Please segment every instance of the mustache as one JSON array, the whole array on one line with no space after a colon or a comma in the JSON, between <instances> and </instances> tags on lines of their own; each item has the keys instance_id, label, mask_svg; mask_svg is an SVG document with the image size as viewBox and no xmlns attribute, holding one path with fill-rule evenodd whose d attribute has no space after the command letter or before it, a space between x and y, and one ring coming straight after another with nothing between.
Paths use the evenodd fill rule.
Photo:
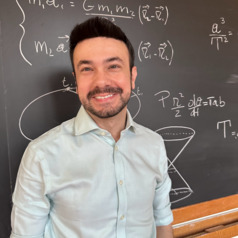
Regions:
<instances>
[{"instance_id":1,"label":"mustache","mask_svg":"<svg viewBox=\"0 0 238 238\"><path fill-rule=\"evenodd\" d=\"M122 94L123 90L122 89L118 87L113 87L107 86L103 88L101 88L97 87L88 93L87 98L89 99L93 97L94 95L102 93L117 93Z\"/></svg>"}]
</instances>

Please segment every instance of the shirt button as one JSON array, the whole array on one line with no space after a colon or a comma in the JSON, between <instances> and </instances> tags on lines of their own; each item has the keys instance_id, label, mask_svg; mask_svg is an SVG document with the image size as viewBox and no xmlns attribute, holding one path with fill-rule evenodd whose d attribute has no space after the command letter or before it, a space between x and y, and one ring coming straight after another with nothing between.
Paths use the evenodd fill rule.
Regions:
<instances>
[{"instance_id":1,"label":"shirt button","mask_svg":"<svg viewBox=\"0 0 238 238\"><path fill-rule=\"evenodd\" d=\"M123 214L120 218L120 220L123 220L125 218Z\"/></svg>"},{"instance_id":2,"label":"shirt button","mask_svg":"<svg viewBox=\"0 0 238 238\"><path fill-rule=\"evenodd\" d=\"M101 133L101 136L105 136L106 134L103 130Z\"/></svg>"},{"instance_id":3,"label":"shirt button","mask_svg":"<svg viewBox=\"0 0 238 238\"><path fill-rule=\"evenodd\" d=\"M119 183L121 185L123 185L123 180L120 180Z\"/></svg>"},{"instance_id":4,"label":"shirt button","mask_svg":"<svg viewBox=\"0 0 238 238\"><path fill-rule=\"evenodd\" d=\"M118 151L118 147L116 146L115 145L115 150Z\"/></svg>"}]
</instances>

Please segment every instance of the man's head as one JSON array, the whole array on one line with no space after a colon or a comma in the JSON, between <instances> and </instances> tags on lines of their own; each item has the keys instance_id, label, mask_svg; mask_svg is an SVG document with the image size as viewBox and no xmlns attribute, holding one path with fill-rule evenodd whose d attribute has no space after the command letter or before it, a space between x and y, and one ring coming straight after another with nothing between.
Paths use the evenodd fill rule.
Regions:
<instances>
[{"instance_id":1,"label":"man's head","mask_svg":"<svg viewBox=\"0 0 238 238\"><path fill-rule=\"evenodd\" d=\"M95 17L75 26L71 33L70 38L70 45L69 43L70 51L70 57L73 69L74 71L74 67L73 58L74 50L77 44L87 39L98 37L106 37L115 39L124 42L128 50L129 53L130 71L134 65L134 51L133 47L131 43L125 34L119 27L115 25L110 21L106 19L98 17Z\"/></svg>"},{"instance_id":2,"label":"man's head","mask_svg":"<svg viewBox=\"0 0 238 238\"><path fill-rule=\"evenodd\" d=\"M126 110L131 94L131 90L135 88L135 82L137 74L137 70L134 64L134 51L129 41L121 29L109 21L101 18L93 18L75 27L71 34L70 41L70 50L71 58L77 85L77 93L82 104L88 113L99 118L106 118L113 117L117 115L125 115Z\"/></svg>"}]
</instances>

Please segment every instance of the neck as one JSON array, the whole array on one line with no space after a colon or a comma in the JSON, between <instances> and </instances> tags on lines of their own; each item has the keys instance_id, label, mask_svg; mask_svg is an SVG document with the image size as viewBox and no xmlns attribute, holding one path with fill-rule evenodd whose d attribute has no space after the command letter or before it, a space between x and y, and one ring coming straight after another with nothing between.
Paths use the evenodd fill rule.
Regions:
<instances>
[{"instance_id":1,"label":"neck","mask_svg":"<svg viewBox=\"0 0 238 238\"><path fill-rule=\"evenodd\" d=\"M115 141L117 141L120 139L120 135L121 131L125 129L126 123L126 113L127 111L126 106L121 112L116 115L112 117L106 118L100 118L88 112L89 114L99 127L106 130L111 133L111 134Z\"/></svg>"}]
</instances>

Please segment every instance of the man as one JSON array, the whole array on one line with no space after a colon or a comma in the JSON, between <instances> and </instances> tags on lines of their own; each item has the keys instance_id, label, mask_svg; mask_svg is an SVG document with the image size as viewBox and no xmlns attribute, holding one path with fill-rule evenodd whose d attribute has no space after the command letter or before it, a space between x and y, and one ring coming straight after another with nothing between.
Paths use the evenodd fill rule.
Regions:
<instances>
[{"instance_id":1,"label":"man","mask_svg":"<svg viewBox=\"0 0 238 238\"><path fill-rule=\"evenodd\" d=\"M130 42L121 30L108 20L96 17L76 26L70 35L70 53L77 86L77 92L82 105L76 117L51 130L29 144L24 154L20 167L13 197L12 224L12 238L42 238L126 238L168 238L173 237L171 225L173 218L170 206L169 194L171 183L167 171L167 159L163 141L158 134L134 122L127 110L127 104L130 98L131 90L135 88L137 70L134 64L134 52Z\"/></svg>"}]
</instances>

